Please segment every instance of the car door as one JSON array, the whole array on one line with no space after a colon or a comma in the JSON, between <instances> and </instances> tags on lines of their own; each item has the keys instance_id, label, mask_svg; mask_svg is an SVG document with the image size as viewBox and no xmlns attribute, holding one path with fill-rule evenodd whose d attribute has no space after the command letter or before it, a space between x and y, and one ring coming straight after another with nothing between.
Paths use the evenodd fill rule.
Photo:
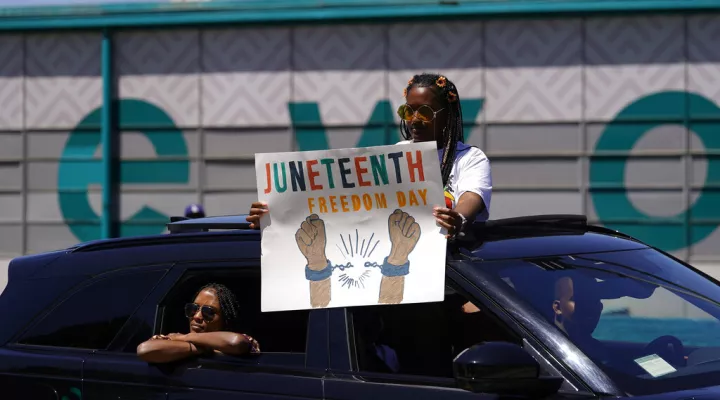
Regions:
<instances>
[{"instance_id":1,"label":"car door","mask_svg":"<svg viewBox=\"0 0 720 400\"><path fill-rule=\"evenodd\" d=\"M172 282L167 288L164 281L146 303L156 312L154 334L187 333L189 322L183 312L184 304L191 301L199 289L209 282L220 283L233 290L238 302L245 335L248 334L259 341L261 353L240 357L217 354L207 357L191 358L165 365L150 365L137 359L113 357L104 362L109 366L112 362L119 371L145 371L145 384L157 388L152 392L159 394L162 387L169 400L211 399L322 399L322 383L328 364L327 335L327 318L325 310L306 310L271 313L260 313L260 277L259 260L239 260L224 262L195 261L175 265L165 281ZM86 371L90 375L96 366L88 364Z\"/></svg>"},{"instance_id":2,"label":"car door","mask_svg":"<svg viewBox=\"0 0 720 400\"><path fill-rule=\"evenodd\" d=\"M102 274L86 280L65 294L19 336L18 341L0 352L0 365L15 376L2 378L12 381L11 387L21 388L20 398L48 398L64 400L87 399L88 395L83 366L94 351L105 349L131 317L137 307L167 271L168 266L156 266L150 269L134 268ZM33 383L32 388L26 385L25 381ZM0 398L11 398L5 394ZM25 392L24 388L33 389Z\"/></svg>"},{"instance_id":3,"label":"car door","mask_svg":"<svg viewBox=\"0 0 720 400\"><path fill-rule=\"evenodd\" d=\"M377 368L377 363L371 368L365 368L359 361L362 357L360 353L366 353L357 344L362 336L368 335L360 331L374 330L374 335L384 336L377 329L364 327L359 325L372 323L376 318L364 316L360 322L359 314L375 313L374 307L385 312L392 307L403 310L420 318L431 320L435 311L415 305L356 307L330 310L331 360L331 376L325 380L325 398L336 400L358 400L372 398L384 398L422 400L427 399L495 399L497 396L477 394L456 388L454 380L448 376L447 368L438 368L438 359L445 358L447 362L452 359L450 351L439 351L439 347L432 349L418 344L412 337L426 335L430 341L434 341L432 328L414 333L410 328L401 335L394 335L397 340L390 346L385 345L384 354L391 353L395 354L391 359L404 363L411 372L391 371L392 367L384 368ZM383 314L386 319L382 324L387 329L388 319L396 319L397 313ZM418 357L409 361L403 356L424 355L429 358ZM396 321L401 325L405 325L408 321ZM404 341L406 346L398 345ZM382 343L388 343L387 338Z\"/></svg>"},{"instance_id":4,"label":"car door","mask_svg":"<svg viewBox=\"0 0 720 400\"><path fill-rule=\"evenodd\" d=\"M459 388L453 377L452 362L455 356L474 344L485 341L497 341L510 342L524 347L537 359L542 357L526 339L522 331L498 318L496 306L486 298L471 293L459 282L455 282L459 275L448 270L447 276L448 288L444 302L393 305L389 306L356 307L331 311L330 327L331 343L331 368L332 376L325 380L325 395L327 399L345 400L364 399L370 396L386 396L390 398L406 398L415 400L443 398L452 399L497 399L498 395L491 393L474 393ZM580 394L574 381L566 381L562 392L556 398ZM559 372L549 364L540 363L544 374L560 376ZM467 301L471 301L480 311L468 311ZM473 338L465 334L471 330L481 333Z\"/></svg>"},{"instance_id":5,"label":"car door","mask_svg":"<svg viewBox=\"0 0 720 400\"><path fill-rule=\"evenodd\" d=\"M41 400L81 400L82 392L82 374L83 356L85 352L81 351L51 349L40 349L30 350L26 348L0 348L0 399L17 400L34 399Z\"/></svg>"},{"instance_id":6,"label":"car door","mask_svg":"<svg viewBox=\"0 0 720 400\"><path fill-rule=\"evenodd\" d=\"M146 275L142 281L140 276L128 282L131 286L121 289L131 296L139 291L142 301L113 339L106 347L95 351L85 358L83 400L115 399L120 400L153 400L166 399L168 390L175 386L183 386L179 379L175 378L166 368L153 366L139 359L136 354L136 348L143 341L151 337L156 318L157 304L178 278L182 271L172 270L169 265L145 268ZM148 294L142 294L151 283L148 279L154 282ZM158 276L154 272L162 273L160 282L153 280ZM119 280L115 286L121 287Z\"/></svg>"}]
</instances>

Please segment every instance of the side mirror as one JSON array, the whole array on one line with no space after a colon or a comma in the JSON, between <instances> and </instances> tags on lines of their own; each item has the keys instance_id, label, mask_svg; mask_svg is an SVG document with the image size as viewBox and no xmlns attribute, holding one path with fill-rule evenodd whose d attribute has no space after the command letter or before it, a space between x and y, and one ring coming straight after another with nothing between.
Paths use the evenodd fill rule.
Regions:
<instances>
[{"instance_id":1,"label":"side mirror","mask_svg":"<svg viewBox=\"0 0 720 400\"><path fill-rule=\"evenodd\" d=\"M557 392L563 383L563 379L558 377L540 377L540 364L521 347L515 344L503 342L488 342L472 346L459 354L455 359L453 365L455 380L460 388L474 392L478 392L512 396L531 396L535 398L549 396Z\"/></svg>"}]
</instances>

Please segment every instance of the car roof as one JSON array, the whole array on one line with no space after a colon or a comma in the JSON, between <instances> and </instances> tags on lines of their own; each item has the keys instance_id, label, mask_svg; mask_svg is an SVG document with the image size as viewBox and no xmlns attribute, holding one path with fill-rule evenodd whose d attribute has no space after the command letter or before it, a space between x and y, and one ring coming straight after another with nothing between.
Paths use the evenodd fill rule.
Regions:
<instances>
[{"instance_id":1,"label":"car roof","mask_svg":"<svg viewBox=\"0 0 720 400\"><path fill-rule=\"evenodd\" d=\"M594 252L628 250L648 247L647 245L625 234L605 228L587 224L586 217L581 215L537 215L488 221L475 221L464 237L450 241L448 247L451 252L459 249L483 260L538 257L566 254L576 254ZM215 251L226 246L222 242L233 242L234 247L238 240L259 241L261 231L251 228L245 219L246 215L228 215L193 219L173 216L167 225L169 233L157 235L96 240L79 244L53 254L62 253L80 255L92 253L96 255L106 250L114 255L127 254L129 259L150 259L154 262L182 261L196 256L198 246L207 246ZM38 256L18 257L16 264L33 265ZM238 258L254 257L255 252L244 251ZM166 252L169 248L181 245L180 251ZM92 268L95 274L104 267L97 265ZM107 262L108 268L117 267L116 263Z\"/></svg>"},{"instance_id":2,"label":"car roof","mask_svg":"<svg viewBox=\"0 0 720 400\"><path fill-rule=\"evenodd\" d=\"M475 255L485 259L520 258L562 254L635 249L648 247L645 243L620 232L606 228L588 224L586 216L580 215L535 215L486 221L475 221L467 235L452 242L451 248L462 247L471 251ZM251 229L245 215L228 215L191 219L184 217L172 217L171 222L167 224L169 234L138 237L107 239L84 243L72 248L73 252L95 251L102 248L126 247L139 246L149 242L168 242L191 243L202 238L206 240L214 238L220 241L229 236L238 235L260 236L260 230Z\"/></svg>"}]
</instances>

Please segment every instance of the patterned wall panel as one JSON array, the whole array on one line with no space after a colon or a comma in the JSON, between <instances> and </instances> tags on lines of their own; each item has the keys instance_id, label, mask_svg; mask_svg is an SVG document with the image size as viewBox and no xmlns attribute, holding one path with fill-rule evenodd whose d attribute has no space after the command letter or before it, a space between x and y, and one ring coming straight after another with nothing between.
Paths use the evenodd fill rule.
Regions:
<instances>
[{"instance_id":1,"label":"patterned wall panel","mask_svg":"<svg viewBox=\"0 0 720 400\"><path fill-rule=\"evenodd\" d=\"M381 25L350 25L348 26L330 26L302 27L294 29L292 63L293 67L292 86L292 101L297 102L318 102L321 120L324 126L353 125L360 126L365 124L377 102L388 97L387 88L386 62L387 30Z\"/></svg>"},{"instance_id":2,"label":"patterned wall panel","mask_svg":"<svg viewBox=\"0 0 720 400\"><path fill-rule=\"evenodd\" d=\"M483 49L482 22L453 22L402 24L390 25L388 36L388 58L389 62L388 95L394 110L403 102L402 93L408 81L413 75L425 72L434 73L442 73L454 82L458 89L461 99L479 99L485 96L482 59ZM468 124L479 123L482 119L482 113L478 113L476 118L470 120L466 114L464 122ZM399 123L399 118L393 113L394 122Z\"/></svg>"},{"instance_id":3,"label":"patterned wall panel","mask_svg":"<svg viewBox=\"0 0 720 400\"><path fill-rule=\"evenodd\" d=\"M205 187L210 191L221 192L238 191L256 193L256 177L254 161L212 161L205 164Z\"/></svg>"},{"instance_id":4,"label":"patterned wall panel","mask_svg":"<svg viewBox=\"0 0 720 400\"><path fill-rule=\"evenodd\" d=\"M23 82L24 68L24 41L22 35L5 35L0 37L0 59L4 61L0 66L0 104L4 105L0 109L0 130L22 130L24 122L24 98Z\"/></svg>"},{"instance_id":5,"label":"patterned wall panel","mask_svg":"<svg viewBox=\"0 0 720 400\"><path fill-rule=\"evenodd\" d=\"M213 158L252 157L257 153L279 152L294 151L294 141L291 129L249 129L233 128L235 129L206 129L203 134L203 141L204 157Z\"/></svg>"},{"instance_id":6,"label":"patterned wall panel","mask_svg":"<svg viewBox=\"0 0 720 400\"><path fill-rule=\"evenodd\" d=\"M221 215L244 214L248 213L249 205L253 202L257 200L257 193L254 191L246 191L242 192L234 192L230 193L216 192L210 192L204 195L203 201L203 205L208 213L215 215Z\"/></svg>"},{"instance_id":7,"label":"patterned wall panel","mask_svg":"<svg viewBox=\"0 0 720 400\"><path fill-rule=\"evenodd\" d=\"M151 138L141 132L131 131L122 131L120 138L120 155L123 160L138 159L144 160L158 158L158 151L153 144ZM178 139L185 143L188 157L195 158L200 156L199 143L199 132L195 130L185 130L180 132ZM149 130L157 138L158 141L162 141L164 136L170 136L175 139L174 135L177 131Z\"/></svg>"},{"instance_id":8,"label":"patterned wall panel","mask_svg":"<svg viewBox=\"0 0 720 400\"><path fill-rule=\"evenodd\" d=\"M576 159L552 159L500 158L492 161L493 184L498 187L525 188L539 188L537 189L562 187L573 190L579 182L580 170Z\"/></svg>"},{"instance_id":9,"label":"patterned wall panel","mask_svg":"<svg viewBox=\"0 0 720 400\"><path fill-rule=\"evenodd\" d=\"M720 255L718 250L718 246L720 243L720 229L716 229L715 231L692 246L691 260L694 266L696 261L715 261L714 266L720 267L716 261L720 260ZM712 275L717 279L720 274L720 268L718 268L713 271L716 274ZM691 240L695 242L694 238L695 233L691 231ZM707 273L707 268L703 270Z\"/></svg>"},{"instance_id":10,"label":"patterned wall panel","mask_svg":"<svg viewBox=\"0 0 720 400\"><path fill-rule=\"evenodd\" d=\"M150 220L160 224L159 229L155 232L150 233L161 233L164 222L167 222L167 216L182 215L185 207L189 204L197 202L198 198L197 193L193 191L183 191L171 192L165 191L153 193L141 192L142 193L123 192L120 197L120 218L125 221L131 220L134 216L138 215L143 216L145 210L152 210L158 214L159 220L147 218L139 218L138 221L130 221L128 225L142 226ZM100 206L101 202L97 201L97 206Z\"/></svg>"},{"instance_id":11,"label":"patterned wall panel","mask_svg":"<svg viewBox=\"0 0 720 400\"><path fill-rule=\"evenodd\" d=\"M714 15L694 16L687 18L688 46L688 60L687 71L689 91L701 94L717 102L720 101L720 46L720 16ZM720 115L706 116L691 106L691 116L698 117L706 117L720 119Z\"/></svg>"},{"instance_id":12,"label":"patterned wall panel","mask_svg":"<svg viewBox=\"0 0 720 400\"><path fill-rule=\"evenodd\" d=\"M573 124L530 124L526 125L512 124L487 125L487 146L484 150L492 154L522 154L526 155L541 154L576 153L580 148L581 129L579 125Z\"/></svg>"},{"instance_id":13,"label":"patterned wall panel","mask_svg":"<svg viewBox=\"0 0 720 400\"><path fill-rule=\"evenodd\" d=\"M76 238L65 224L30 224L27 228L27 253L31 254L67 248L78 243Z\"/></svg>"},{"instance_id":14,"label":"patterned wall panel","mask_svg":"<svg viewBox=\"0 0 720 400\"><path fill-rule=\"evenodd\" d=\"M167 31L137 32L125 32L115 35L116 53L116 73L118 77L118 95L123 98L140 99L159 107L169 114L179 127L198 127L200 120L200 75L199 31L195 30L171 30Z\"/></svg>"},{"instance_id":15,"label":"patterned wall panel","mask_svg":"<svg viewBox=\"0 0 720 400\"><path fill-rule=\"evenodd\" d=\"M181 213L187 203L201 200L210 214L242 213L256 196L252 154L307 149L302 146L352 147L398 140L396 109L408 79L417 72L442 72L458 84L461 98L481 104L477 113L465 111L467 141L484 149L492 161L495 187L492 218L541 213L587 213L590 219L598 219L594 201L612 202L627 197L631 206L649 219L680 214L700 196L700 188L716 177L717 156L697 154L690 158L688 171L678 153L685 151L688 134L692 151L702 152L708 143L700 138L719 130L720 112L714 113L712 102L720 102L720 32L718 16L660 16L548 20L444 22L274 28L175 30L122 32L115 39L119 91L125 111L145 109L157 119L147 122L156 129L126 129L121 141L123 161L147 162L122 178L121 217L134 227ZM0 171L0 189L19 188L24 167L28 177L29 251L52 249L78 241L66 227L58 201L59 159L68 143L68 133L87 112L100 105L100 34L32 35L25 37L25 78L22 74L23 63L11 62L0 68L0 101L18 103L0 110L0 132L0 155L5 158L22 153L21 135L15 131L27 120L28 156L44 158ZM610 126L632 135L648 131L629 150L630 160L585 156L597 152L597 142ZM718 259L719 230L673 252L687 258ZM616 189L589 192L589 166L599 162L607 169L624 171ZM641 121L619 121L606 125L623 109L643 99L660 99L649 115L633 115ZM0 38L0 55L11 61L23 52L22 37L4 36ZM100 186L82 184L94 214L101 214ZM674 103L651 95L670 90L687 90L692 94L677 93ZM0 239L14 232L6 223L11 214L0 214ZM18 217L21 213L20 195L3 198ZM685 232L661 225L657 232L670 232L685 244ZM133 113L121 113L121 124L143 124ZM688 129L679 125L687 109L694 119ZM309 133L320 141L300 143L299 134ZM78 134L92 144L98 130ZM314 125L314 129L292 128L292 121ZM293 115L293 103L303 103L303 113ZM716 219L711 209L693 216ZM153 121L174 126L154 127ZM696 108L693 102L702 101L705 108ZM149 138L162 131L169 136ZM647 152L666 153L647 158ZM699 233L691 228L691 239Z\"/></svg>"},{"instance_id":16,"label":"patterned wall panel","mask_svg":"<svg viewBox=\"0 0 720 400\"><path fill-rule=\"evenodd\" d=\"M70 136L69 131L27 131L26 136L28 157L32 158L59 159ZM83 143L91 143L93 138L98 134L96 130L90 131L79 131L76 134L83 138Z\"/></svg>"},{"instance_id":17,"label":"patterned wall panel","mask_svg":"<svg viewBox=\"0 0 720 400\"><path fill-rule=\"evenodd\" d=\"M590 18L585 23L585 88L584 99L586 119L606 121L612 119L618 111L631 102L642 96L664 90L684 90L686 86L684 63L685 59L684 52L685 35L683 17L652 16L653 17ZM683 108L675 112L674 118L682 118ZM663 118L671 117L666 114Z\"/></svg>"},{"instance_id":18,"label":"patterned wall panel","mask_svg":"<svg viewBox=\"0 0 720 400\"><path fill-rule=\"evenodd\" d=\"M0 157L5 158L20 158L22 155L23 144L22 135L20 132L0 132Z\"/></svg>"},{"instance_id":19,"label":"patterned wall panel","mask_svg":"<svg viewBox=\"0 0 720 400\"><path fill-rule=\"evenodd\" d=\"M23 243L23 227L17 223L12 225L6 225L0 226L0 256L9 259L17 256L22 253Z\"/></svg>"},{"instance_id":20,"label":"patterned wall panel","mask_svg":"<svg viewBox=\"0 0 720 400\"><path fill-rule=\"evenodd\" d=\"M580 119L582 111L581 95L582 91L581 66L581 25L578 19L552 20L494 21L486 23L486 48L485 53L487 68L486 79L488 103L486 109L486 120L491 122L542 121L576 121Z\"/></svg>"},{"instance_id":21,"label":"patterned wall panel","mask_svg":"<svg viewBox=\"0 0 720 400\"><path fill-rule=\"evenodd\" d=\"M52 34L30 34L26 36L26 50L25 69L26 73L25 96L26 128L33 129L65 129L72 128L88 113L101 105L102 95L102 84L100 76L100 63L101 35L97 33L54 33Z\"/></svg>"},{"instance_id":22,"label":"patterned wall panel","mask_svg":"<svg viewBox=\"0 0 720 400\"><path fill-rule=\"evenodd\" d=\"M582 197L575 191L549 191L538 190L534 191L503 191L493 192L491 208L491 218L496 219L512 217L516 217L520 215L543 214L582 214Z\"/></svg>"},{"instance_id":23,"label":"patterned wall panel","mask_svg":"<svg viewBox=\"0 0 720 400\"><path fill-rule=\"evenodd\" d=\"M203 127L248 126L289 126L288 103L291 97L291 50L290 29L227 29L225 30L205 30L201 32L203 74L201 79L202 91L202 123Z\"/></svg>"},{"instance_id":24,"label":"patterned wall panel","mask_svg":"<svg viewBox=\"0 0 720 400\"><path fill-rule=\"evenodd\" d=\"M3 206L0 210L0 223L7 222L14 222L16 223L21 221L22 211L22 194L15 194L5 193L0 195L0 202ZM0 177L2 173L0 169Z\"/></svg>"}]
</instances>

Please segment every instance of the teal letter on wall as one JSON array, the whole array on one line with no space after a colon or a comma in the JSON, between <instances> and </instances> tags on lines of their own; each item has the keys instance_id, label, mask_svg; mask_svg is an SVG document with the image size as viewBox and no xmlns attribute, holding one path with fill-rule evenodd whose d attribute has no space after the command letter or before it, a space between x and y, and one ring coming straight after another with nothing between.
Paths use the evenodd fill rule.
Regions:
<instances>
[{"instance_id":1,"label":"teal letter on wall","mask_svg":"<svg viewBox=\"0 0 720 400\"><path fill-rule=\"evenodd\" d=\"M92 210L88 197L88 186L92 184L102 184L102 173L101 160L92 158L101 142L99 129L101 118L101 109L97 108L87 115L70 134L62 154L58 169L58 200L63 219L77 239L83 242L101 238L100 217ZM171 118L161 109L144 100L119 100L119 118L120 126L131 126L144 127L155 126L164 128L142 131L152 144L159 159L155 161L122 161L120 167L120 183L129 184L161 184L166 183L185 184L189 182L189 160L162 160L162 156L171 156L175 158L188 156L187 145L181 131L175 125ZM146 206L120 225L120 236L133 236L158 234L164 231L168 216L152 208Z\"/></svg>"},{"instance_id":2,"label":"teal letter on wall","mask_svg":"<svg viewBox=\"0 0 720 400\"><path fill-rule=\"evenodd\" d=\"M591 193L595 209L600 220L604 225L621 231L667 251L675 251L692 245L706 238L717 228L717 224L692 224L691 219L716 220L719 214L720 192L707 187L720 182L720 159L708 156L706 180L698 198L690 208L670 217L650 216L635 207L631 202L624 184L624 178L630 151L648 131L660 125L668 124L661 119L688 111L690 117L700 117L702 122L691 124L689 118L684 118L684 126L695 133L709 152L720 150L720 109L715 103L700 95L679 91L667 91L643 97L626 106L608 125L598 141L595 150L596 154L590 161L590 177ZM625 122L634 120L659 120L655 123L635 124ZM620 153L626 155L601 156L597 154L603 152Z\"/></svg>"}]
</instances>

